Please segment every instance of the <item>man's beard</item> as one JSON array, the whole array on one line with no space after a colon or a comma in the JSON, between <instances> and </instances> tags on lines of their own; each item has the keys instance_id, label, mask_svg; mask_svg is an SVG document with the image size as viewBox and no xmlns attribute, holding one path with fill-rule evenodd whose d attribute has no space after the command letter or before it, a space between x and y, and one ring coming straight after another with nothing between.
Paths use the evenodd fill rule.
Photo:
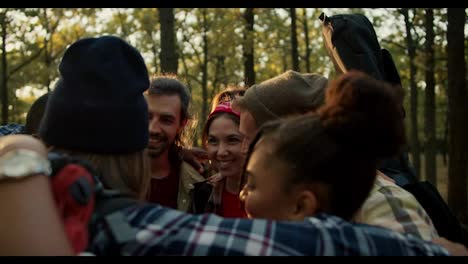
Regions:
<instances>
[{"instance_id":1,"label":"man's beard","mask_svg":"<svg viewBox=\"0 0 468 264\"><path fill-rule=\"evenodd\" d=\"M147 148L148 154L151 158L155 158L159 157L162 153L170 147L170 145L166 136L161 134L150 134L150 141ZM151 145L151 140L153 140L157 141L157 145Z\"/></svg>"}]
</instances>

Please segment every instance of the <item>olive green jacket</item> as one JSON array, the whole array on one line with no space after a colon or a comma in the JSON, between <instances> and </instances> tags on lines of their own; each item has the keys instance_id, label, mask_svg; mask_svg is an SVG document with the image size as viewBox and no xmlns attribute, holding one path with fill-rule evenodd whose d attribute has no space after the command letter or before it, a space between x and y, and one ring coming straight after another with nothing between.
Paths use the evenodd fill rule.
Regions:
<instances>
[{"instance_id":1,"label":"olive green jacket","mask_svg":"<svg viewBox=\"0 0 468 264\"><path fill-rule=\"evenodd\" d=\"M177 209L186 212L188 212L192 203L192 196L193 198L192 192L194 188L194 183L200 182L206 179L201 175L190 165L184 161L183 161L180 166L179 190L178 194L177 205Z\"/></svg>"}]
</instances>

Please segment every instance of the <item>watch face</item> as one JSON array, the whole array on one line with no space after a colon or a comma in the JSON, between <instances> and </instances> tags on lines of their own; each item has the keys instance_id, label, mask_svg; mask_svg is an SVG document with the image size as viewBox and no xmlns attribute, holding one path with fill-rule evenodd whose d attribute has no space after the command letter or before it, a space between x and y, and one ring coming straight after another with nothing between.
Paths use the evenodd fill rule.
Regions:
<instances>
[{"instance_id":1,"label":"watch face","mask_svg":"<svg viewBox=\"0 0 468 264\"><path fill-rule=\"evenodd\" d=\"M1 157L0 164L0 174L4 177L15 178L19 178L35 174L44 173L42 174L49 175L50 173L50 166L48 160L40 156L35 152L23 150L22 152L17 151L13 153L7 153Z\"/></svg>"}]
</instances>

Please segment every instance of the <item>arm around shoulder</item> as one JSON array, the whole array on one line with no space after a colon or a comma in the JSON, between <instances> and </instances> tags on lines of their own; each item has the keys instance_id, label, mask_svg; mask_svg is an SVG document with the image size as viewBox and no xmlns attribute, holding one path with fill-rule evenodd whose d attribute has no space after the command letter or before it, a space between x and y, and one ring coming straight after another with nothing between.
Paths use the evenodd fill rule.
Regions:
<instances>
[{"instance_id":1,"label":"arm around shoulder","mask_svg":"<svg viewBox=\"0 0 468 264\"><path fill-rule=\"evenodd\" d=\"M3 219L0 223L0 255L71 255L72 251L64 231L63 226L55 205L53 198L49 180L46 175L38 173L23 177L18 177L11 179L5 177L5 173L3 170L0 176L0 219ZM46 161L47 158L47 151L44 145L38 140L32 137L24 135L13 135L0 138L0 159L6 155L20 149L35 153Z\"/></svg>"}]
</instances>

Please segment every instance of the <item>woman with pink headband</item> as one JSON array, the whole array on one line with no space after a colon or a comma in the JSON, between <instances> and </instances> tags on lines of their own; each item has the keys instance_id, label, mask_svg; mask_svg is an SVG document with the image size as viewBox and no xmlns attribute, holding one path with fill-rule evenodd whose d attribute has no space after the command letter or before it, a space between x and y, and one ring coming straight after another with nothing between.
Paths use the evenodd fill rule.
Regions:
<instances>
[{"instance_id":1,"label":"woman with pink headband","mask_svg":"<svg viewBox=\"0 0 468 264\"><path fill-rule=\"evenodd\" d=\"M247 217L239 198L240 182L242 171L243 162L245 157L241 152L241 148L243 137L239 132L240 114L231 108L231 100L240 95L246 90L237 87L225 90L216 95L212 104L212 110L204 127L202 136L203 144L206 150L213 169L216 173L208 178L206 182L195 184L193 213L197 213L212 212L224 217ZM203 191L208 199L202 199Z\"/></svg>"}]
</instances>

